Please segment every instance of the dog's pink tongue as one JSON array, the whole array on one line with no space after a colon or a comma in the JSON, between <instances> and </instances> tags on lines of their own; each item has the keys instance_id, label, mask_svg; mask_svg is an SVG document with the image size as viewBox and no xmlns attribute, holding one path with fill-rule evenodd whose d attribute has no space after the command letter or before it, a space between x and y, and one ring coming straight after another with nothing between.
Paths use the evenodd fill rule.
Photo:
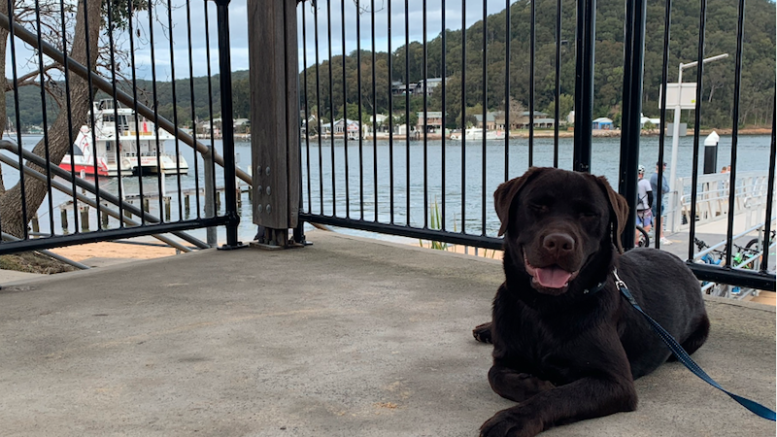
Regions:
<instances>
[{"instance_id":1,"label":"dog's pink tongue","mask_svg":"<svg viewBox=\"0 0 777 437\"><path fill-rule=\"evenodd\" d=\"M536 268L535 278L540 285L547 288L561 288L567 283L571 276L570 273L558 267L549 267L545 268Z\"/></svg>"}]
</instances>

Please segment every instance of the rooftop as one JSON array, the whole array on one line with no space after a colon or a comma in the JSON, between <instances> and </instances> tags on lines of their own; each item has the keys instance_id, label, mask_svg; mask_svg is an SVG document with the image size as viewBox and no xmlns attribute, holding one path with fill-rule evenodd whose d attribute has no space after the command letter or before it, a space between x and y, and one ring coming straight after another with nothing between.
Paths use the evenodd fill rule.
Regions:
<instances>
[{"instance_id":1,"label":"rooftop","mask_svg":"<svg viewBox=\"0 0 777 437\"><path fill-rule=\"evenodd\" d=\"M0 290L0 385L3 396L0 418L5 435L44 436L75 436L124 434L150 436L223 436L227 435L286 436L475 436L479 425L497 411L515 404L493 394L486 379L492 348L474 341L470 329L489 318L490 303L503 275L499 261L316 231L307 234L315 245L302 249L269 252L256 249L202 252L7 283ZM773 436L774 424L755 417L720 392L704 384L678 363L669 363L636 383L640 399L639 410L557 428L542 436L712 435ZM708 343L694 355L700 365L726 388L775 408L775 308L763 305L711 299L707 303L713 329Z\"/></svg>"}]
</instances>

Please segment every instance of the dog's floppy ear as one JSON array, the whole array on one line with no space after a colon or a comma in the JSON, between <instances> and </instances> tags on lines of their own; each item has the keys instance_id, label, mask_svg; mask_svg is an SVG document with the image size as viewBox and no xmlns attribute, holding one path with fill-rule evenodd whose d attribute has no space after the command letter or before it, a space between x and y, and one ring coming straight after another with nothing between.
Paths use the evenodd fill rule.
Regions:
<instances>
[{"instance_id":1,"label":"dog's floppy ear","mask_svg":"<svg viewBox=\"0 0 777 437\"><path fill-rule=\"evenodd\" d=\"M621 241L621 236L624 231L629 212L629 208L626 199L612 188L605 177L596 177L596 181L608 199L609 204L610 216L611 238L619 253L623 253L624 251Z\"/></svg>"},{"instance_id":2,"label":"dog's floppy ear","mask_svg":"<svg viewBox=\"0 0 777 437\"><path fill-rule=\"evenodd\" d=\"M494 194L494 205L497 215L500 220L501 224L498 234L500 237L506 232L509 220L509 214L512 203L520 190L532 176L537 175L543 168L532 167L521 176L505 182L499 185Z\"/></svg>"}]
</instances>

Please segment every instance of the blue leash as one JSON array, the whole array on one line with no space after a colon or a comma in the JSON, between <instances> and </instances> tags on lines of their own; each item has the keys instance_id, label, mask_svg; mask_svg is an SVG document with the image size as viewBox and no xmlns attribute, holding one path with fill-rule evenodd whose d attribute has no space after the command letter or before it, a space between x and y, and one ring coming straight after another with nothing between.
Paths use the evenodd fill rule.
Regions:
<instances>
[{"instance_id":1,"label":"blue leash","mask_svg":"<svg viewBox=\"0 0 777 437\"><path fill-rule=\"evenodd\" d=\"M666 344L677 359L689 369L694 374L709 384L725 393L737 402L758 416L768 420L775 421L776 415L774 411L756 402L727 391L701 369L691 358L679 343L662 327L657 322L644 312L628 289L626 285L619 277L615 268L613 272L615 278L615 282L623 295L635 309L642 314Z\"/></svg>"}]
</instances>

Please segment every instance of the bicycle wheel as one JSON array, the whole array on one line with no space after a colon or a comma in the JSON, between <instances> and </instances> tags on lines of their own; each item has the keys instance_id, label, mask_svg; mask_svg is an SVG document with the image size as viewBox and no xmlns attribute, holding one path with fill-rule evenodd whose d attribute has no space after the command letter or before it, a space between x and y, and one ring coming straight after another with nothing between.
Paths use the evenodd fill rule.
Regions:
<instances>
[{"instance_id":1,"label":"bicycle wheel","mask_svg":"<svg viewBox=\"0 0 777 437\"><path fill-rule=\"evenodd\" d=\"M745 252L753 255L760 254L753 264L753 269L759 270L762 259L762 241L758 238L754 238L749 241L745 247Z\"/></svg>"},{"instance_id":2,"label":"bicycle wheel","mask_svg":"<svg viewBox=\"0 0 777 437\"><path fill-rule=\"evenodd\" d=\"M638 225L637 224L636 229L638 231L637 238L638 236L637 246L640 247L649 247L650 245L650 239L648 234L646 230L642 227Z\"/></svg>"},{"instance_id":3,"label":"bicycle wheel","mask_svg":"<svg viewBox=\"0 0 777 437\"><path fill-rule=\"evenodd\" d=\"M751 253L754 253L761 252L761 240L758 238L754 238L748 242L745 247L746 252L747 251L751 251Z\"/></svg>"}]
</instances>

